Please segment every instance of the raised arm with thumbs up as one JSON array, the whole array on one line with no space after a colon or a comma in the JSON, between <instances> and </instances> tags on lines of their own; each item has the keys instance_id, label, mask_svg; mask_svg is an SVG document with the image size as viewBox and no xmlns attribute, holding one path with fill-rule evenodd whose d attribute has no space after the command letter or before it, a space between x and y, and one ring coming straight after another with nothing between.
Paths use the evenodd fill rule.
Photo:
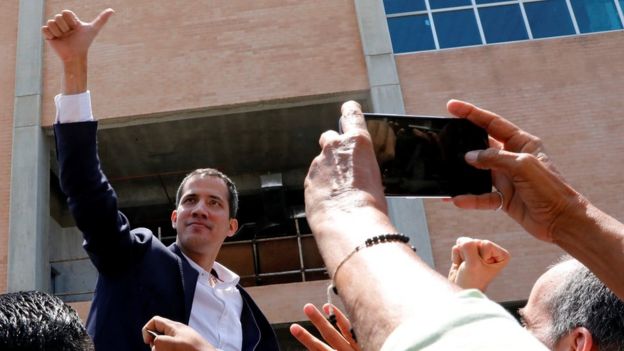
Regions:
<instances>
[{"instance_id":1,"label":"raised arm with thumbs up","mask_svg":"<svg viewBox=\"0 0 624 351\"><path fill-rule=\"evenodd\" d=\"M48 43L62 62L64 70L62 89L62 93L66 95L77 94L87 91L87 59L89 47L102 28L115 11L109 8L101 12L95 19L90 22L84 22L79 19L75 13L69 10L65 10L58 14L52 19L48 20L41 30Z\"/></svg>"}]
</instances>

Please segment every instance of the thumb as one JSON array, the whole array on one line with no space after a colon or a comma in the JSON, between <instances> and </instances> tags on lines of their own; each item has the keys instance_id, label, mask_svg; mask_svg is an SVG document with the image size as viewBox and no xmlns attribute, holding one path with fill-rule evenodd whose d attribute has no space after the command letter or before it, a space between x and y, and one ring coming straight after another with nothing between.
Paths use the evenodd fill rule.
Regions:
<instances>
[{"instance_id":1,"label":"thumb","mask_svg":"<svg viewBox=\"0 0 624 351\"><path fill-rule=\"evenodd\" d=\"M114 10L110 8L108 8L100 13L91 23L96 30L98 31L106 24L110 17L114 14Z\"/></svg>"},{"instance_id":2,"label":"thumb","mask_svg":"<svg viewBox=\"0 0 624 351\"><path fill-rule=\"evenodd\" d=\"M506 171L511 171L518 166L518 160L521 155L519 154L495 148L489 148L485 150L478 150L470 151L465 154L465 161L469 164L480 169L492 169Z\"/></svg>"},{"instance_id":3,"label":"thumb","mask_svg":"<svg viewBox=\"0 0 624 351\"><path fill-rule=\"evenodd\" d=\"M368 133L366 123L363 116L361 109L361 105L354 101L347 101L342 105L341 110L342 115L340 119L340 125L343 133L346 133L350 131L360 130L365 131Z\"/></svg>"},{"instance_id":4,"label":"thumb","mask_svg":"<svg viewBox=\"0 0 624 351\"><path fill-rule=\"evenodd\" d=\"M471 265L476 262L480 262L480 258L478 248L478 240L465 237L461 237L457 239L457 244L461 253L463 259L467 265Z\"/></svg>"},{"instance_id":5,"label":"thumb","mask_svg":"<svg viewBox=\"0 0 624 351\"><path fill-rule=\"evenodd\" d=\"M174 345L178 344L178 342L175 337L170 336L166 335L160 335L154 339L152 343L152 349L155 350L159 350L170 349L174 347Z\"/></svg>"}]
</instances>

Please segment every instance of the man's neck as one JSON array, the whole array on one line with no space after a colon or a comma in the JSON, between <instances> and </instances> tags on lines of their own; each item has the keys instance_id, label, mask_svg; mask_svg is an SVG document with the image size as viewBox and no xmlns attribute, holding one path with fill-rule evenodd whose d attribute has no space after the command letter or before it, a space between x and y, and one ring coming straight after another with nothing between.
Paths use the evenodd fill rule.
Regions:
<instances>
[{"instance_id":1,"label":"man's neck","mask_svg":"<svg viewBox=\"0 0 624 351\"><path fill-rule=\"evenodd\" d=\"M176 243L184 255L191 260L196 264L201 267L204 271L209 272L211 271L219 251L218 249L213 251L201 253L195 252L188 250L181 245L178 241L177 243Z\"/></svg>"}]
</instances>

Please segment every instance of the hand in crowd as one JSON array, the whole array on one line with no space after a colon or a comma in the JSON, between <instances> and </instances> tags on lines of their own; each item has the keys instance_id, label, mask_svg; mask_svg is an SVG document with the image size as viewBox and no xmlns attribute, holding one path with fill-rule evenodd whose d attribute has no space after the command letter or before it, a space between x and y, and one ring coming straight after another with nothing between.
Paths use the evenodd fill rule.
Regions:
<instances>
[{"instance_id":1,"label":"hand in crowd","mask_svg":"<svg viewBox=\"0 0 624 351\"><path fill-rule=\"evenodd\" d=\"M291 334L310 351L327 351L331 350L346 351L361 351L352 334L351 324L341 310L332 305L334 314L336 318L336 324L339 330L337 330L313 304L306 304L303 310L308 318L320 333L325 342L318 339L298 324L291 325L290 330ZM326 304L322 307L326 315L330 316L330 304Z\"/></svg>"},{"instance_id":2,"label":"hand in crowd","mask_svg":"<svg viewBox=\"0 0 624 351\"><path fill-rule=\"evenodd\" d=\"M509 121L492 112L477 107L468 103L452 99L447 105L448 111L455 116L467 119L486 130L490 136L491 146L488 150L478 150L467 153L465 158L468 163L478 168L492 170L494 186L503 194L503 209L529 232L537 238L549 242L553 242L553 234L578 206L586 201L582 196L566 183L546 154L540 139L522 130ZM499 207L501 199L495 192L481 195L461 195L452 199L455 205L462 208L493 209Z\"/></svg>"},{"instance_id":3,"label":"hand in crowd","mask_svg":"<svg viewBox=\"0 0 624 351\"><path fill-rule=\"evenodd\" d=\"M394 228L387 217L387 204L381 184L381 177L369 134L359 104L353 101L343 103L340 123L344 132L341 136L337 132L330 130L322 134L319 141L322 151L313 161L305 181L305 198L307 219L318 242L319 238L327 235L332 237L337 233L358 232L359 234L344 239L350 241L349 250L358 245L372 233L392 232ZM335 267L337 258L346 256L349 251L337 252L337 244L320 250L329 254L323 256L328 267ZM361 218L370 220L365 225ZM371 223L375 223L375 228L371 228ZM321 240L321 247L326 242Z\"/></svg>"},{"instance_id":4,"label":"hand in crowd","mask_svg":"<svg viewBox=\"0 0 624 351\"><path fill-rule=\"evenodd\" d=\"M194 330L190 326L161 317L155 315L142 329L142 333L144 342L150 345L152 351L216 351L216 349ZM154 336L148 331L156 332L163 335Z\"/></svg>"},{"instance_id":5,"label":"hand in crowd","mask_svg":"<svg viewBox=\"0 0 624 351\"><path fill-rule=\"evenodd\" d=\"M475 239L466 237L459 237L452 249L452 264L448 276L449 281L454 283L465 289L475 288L484 292L489 284L502 270L510 262L510 255L508 251L502 247L488 240Z\"/></svg>"},{"instance_id":6,"label":"hand in crowd","mask_svg":"<svg viewBox=\"0 0 624 351\"><path fill-rule=\"evenodd\" d=\"M387 215L387 206L378 165L373 148L373 144L359 105L354 101L343 103L341 120L342 136L332 130L322 134L319 141L322 151L312 162L304 184L305 188L306 215L324 262L342 301L358 334L358 343L363 350L379 350L392 331L407 320L428 320L430 312L442 309L455 295L459 288L435 272L412 251L409 245L394 243L375 245L352 255L353 249L372 237L385 233L398 233ZM336 272L337 266L342 262L340 271Z\"/></svg>"},{"instance_id":7,"label":"hand in crowd","mask_svg":"<svg viewBox=\"0 0 624 351\"><path fill-rule=\"evenodd\" d=\"M624 258L621 247L624 243L624 224L597 208L569 185L555 167L545 152L540 139L522 130L509 121L494 113L479 108L466 102L452 100L447 103L448 111L458 117L465 118L486 129L490 137L490 148L486 150L477 150L466 153L465 160L477 168L492 169L493 184L501 192L504 211L527 231L538 239L556 244L584 264L621 298L624 298L624 271L612 269L624 264ZM495 193L478 195L463 195L454 197L451 201L460 208L475 209L496 209L501 203L501 196Z\"/></svg>"}]
</instances>

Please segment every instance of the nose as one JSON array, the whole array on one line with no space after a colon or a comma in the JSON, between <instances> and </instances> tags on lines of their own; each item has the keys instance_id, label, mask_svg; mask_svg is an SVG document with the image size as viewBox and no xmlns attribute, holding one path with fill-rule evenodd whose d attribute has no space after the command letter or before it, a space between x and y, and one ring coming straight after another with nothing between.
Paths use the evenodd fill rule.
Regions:
<instances>
[{"instance_id":1,"label":"nose","mask_svg":"<svg viewBox=\"0 0 624 351\"><path fill-rule=\"evenodd\" d=\"M198 201L192 209L192 217L197 218L207 218L208 216L208 208L204 203L203 201Z\"/></svg>"}]
</instances>

